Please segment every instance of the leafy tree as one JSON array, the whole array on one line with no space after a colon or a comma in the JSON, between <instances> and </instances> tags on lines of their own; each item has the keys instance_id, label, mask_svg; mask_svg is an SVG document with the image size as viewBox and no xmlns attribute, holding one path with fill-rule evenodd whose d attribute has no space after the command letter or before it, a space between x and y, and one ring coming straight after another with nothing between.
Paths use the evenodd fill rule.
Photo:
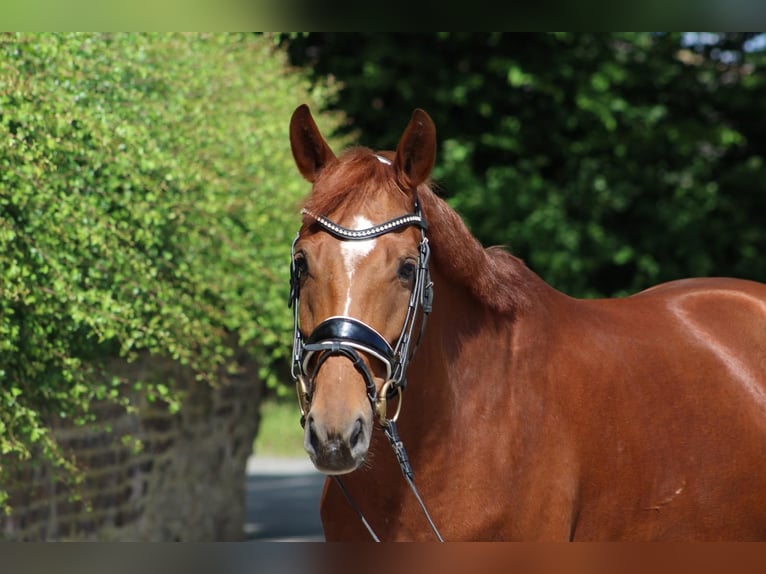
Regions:
<instances>
[{"instance_id":1,"label":"leafy tree","mask_svg":"<svg viewBox=\"0 0 766 574\"><path fill-rule=\"evenodd\" d=\"M405 35L321 33L290 40L292 62L310 66L316 79L331 75L344 85L333 107L346 111L367 144L385 148L393 146L412 108L424 107L436 121L441 143L434 180L484 244L506 244L550 283L575 296L624 295L663 280L694 275L733 275L766 281L766 260L759 256L766 240L762 217L766 203L764 155L766 127L761 109L765 95L763 36L751 34L567 34L434 33Z\"/></svg>"},{"instance_id":2,"label":"leafy tree","mask_svg":"<svg viewBox=\"0 0 766 574\"><path fill-rule=\"evenodd\" d=\"M287 122L294 107L307 100L317 107L333 96L333 87L321 81L311 89L305 76L287 69L285 56L272 37L247 35L120 34L3 34L0 38L0 364L0 444L2 471L40 451L66 470L76 470L48 431L50 417L70 418L81 424L92 419L89 407L94 400L115 400L127 405L121 378L98 370L109 356L135 357L139 353L172 357L214 383L216 374L229 365L232 347L245 348L260 361L262 378L273 380L289 349L290 317L285 308L289 247L296 225L295 207L306 188L295 174L287 136ZM177 407L179 403L171 381L147 381L146 393ZM339 119L328 115L323 121L330 130Z\"/></svg>"}]
</instances>

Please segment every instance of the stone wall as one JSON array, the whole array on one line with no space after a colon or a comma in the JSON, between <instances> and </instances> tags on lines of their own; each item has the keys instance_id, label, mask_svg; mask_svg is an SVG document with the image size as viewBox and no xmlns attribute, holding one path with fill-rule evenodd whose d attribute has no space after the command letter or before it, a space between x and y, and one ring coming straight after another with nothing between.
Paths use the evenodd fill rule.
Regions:
<instances>
[{"instance_id":1,"label":"stone wall","mask_svg":"<svg viewBox=\"0 0 766 574\"><path fill-rule=\"evenodd\" d=\"M173 364L144 359L118 368L135 380L158 376L171 377L185 389L186 395L181 410L173 415L163 406L136 396L138 414L129 414L121 407L109 404L94 405L99 424L88 427L75 427L58 421L53 424L57 438L65 449L71 449L82 468L86 469L81 501L71 499L71 490L53 474L46 463L34 459L16 469L14 484L5 486L11 491L12 516L0 516L0 539L32 541L49 540L154 541L217 541L242 539L245 519L245 467L257 429L261 386L257 379L255 365L243 359L238 375L229 375L215 388L195 380L191 373ZM127 433L141 440L144 449L137 453L120 438Z\"/></svg>"}]
</instances>

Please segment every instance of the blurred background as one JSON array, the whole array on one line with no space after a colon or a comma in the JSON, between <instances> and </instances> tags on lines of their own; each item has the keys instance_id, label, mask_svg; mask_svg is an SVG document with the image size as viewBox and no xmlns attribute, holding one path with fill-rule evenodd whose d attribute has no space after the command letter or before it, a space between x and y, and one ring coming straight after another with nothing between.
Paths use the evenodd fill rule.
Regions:
<instances>
[{"instance_id":1,"label":"blurred background","mask_svg":"<svg viewBox=\"0 0 766 574\"><path fill-rule=\"evenodd\" d=\"M689 276L728 275L766 281L766 109L766 33L432 33L410 34L352 33L258 34L4 33L0 35L0 454L0 537L11 540L237 540L247 537L245 474L252 458L300 458L302 435L288 377L293 315L287 309L289 249L298 225L298 205L309 189L292 164L287 129L293 108L307 102L335 150L357 143L377 149L393 148L414 107L424 108L436 122L439 144L433 184L485 245L503 244L554 287L578 297L623 296L662 281Z\"/></svg>"}]
</instances>

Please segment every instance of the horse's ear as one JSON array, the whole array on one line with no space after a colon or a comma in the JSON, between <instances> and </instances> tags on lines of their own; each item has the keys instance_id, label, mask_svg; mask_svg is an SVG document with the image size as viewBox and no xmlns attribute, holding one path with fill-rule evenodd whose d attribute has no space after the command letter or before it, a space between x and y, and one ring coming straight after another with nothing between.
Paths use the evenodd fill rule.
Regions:
<instances>
[{"instance_id":1,"label":"horse's ear","mask_svg":"<svg viewBox=\"0 0 766 574\"><path fill-rule=\"evenodd\" d=\"M414 189L428 178L435 162L436 146L436 131L434 123L428 114L421 109L416 109L413 114L399 141L394 161L394 167L400 184L406 189Z\"/></svg>"},{"instance_id":2,"label":"horse's ear","mask_svg":"<svg viewBox=\"0 0 766 574\"><path fill-rule=\"evenodd\" d=\"M316 177L326 163L336 157L321 134L306 104L301 104L293 113L290 124L290 139L293 156L297 166L304 178L313 183Z\"/></svg>"}]
</instances>

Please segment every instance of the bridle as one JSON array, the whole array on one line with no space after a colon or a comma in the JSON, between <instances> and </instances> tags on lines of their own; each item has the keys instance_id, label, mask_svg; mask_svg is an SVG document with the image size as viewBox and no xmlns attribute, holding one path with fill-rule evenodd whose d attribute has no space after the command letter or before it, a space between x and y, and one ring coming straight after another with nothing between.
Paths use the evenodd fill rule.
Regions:
<instances>
[{"instance_id":1,"label":"bridle","mask_svg":"<svg viewBox=\"0 0 766 574\"><path fill-rule=\"evenodd\" d=\"M427 318L432 309L433 287L428 267L430 255L429 243L426 235L427 225L416 198L413 213L404 215L366 229L357 230L343 227L327 218L304 209L301 213L311 218L324 231L342 241L355 241L368 240L412 226L419 227L421 232L415 276L406 314L399 337L393 346L376 330L361 320L347 316L333 316L319 323L307 337L300 329L299 305L301 277L296 265L296 245L301 236L299 232L292 243L289 304L294 310L294 330L291 374L295 382L303 427L311 404L316 376L323 363L331 356L343 356L349 359L364 379L368 401L393 449L401 469L437 539L443 541L414 484L414 474L396 427L396 422L401 411L403 391L406 386L406 371L424 332ZM382 362L386 370L386 380L378 393L372 374L359 352L364 353ZM379 539L338 476L334 476L336 483L375 541ZM387 418L387 402L398 397L397 407L393 417ZM413 342L413 334L420 309L422 317L418 337Z\"/></svg>"},{"instance_id":2,"label":"bridle","mask_svg":"<svg viewBox=\"0 0 766 574\"><path fill-rule=\"evenodd\" d=\"M406 371L425 328L426 319L432 308L433 288L428 269L430 250L426 233L427 225L416 200L414 213L398 217L366 229L354 230L343 227L323 216L314 214L304 209L302 213L309 216L325 231L343 241L367 240L411 226L418 226L421 231L414 281L403 326L394 347L373 328L362 321L349 316L335 316L324 320L305 338L301 330L299 315L300 275L296 268L295 246L301 235L297 235L292 245L290 306L294 309L294 336L291 374L295 381L303 425L311 403L315 378L321 366L332 355L346 356L363 377L371 407L381 423L397 419L401 406L402 392L406 385ZM386 368L386 380L378 394L372 374L360 355L360 351L378 359ZM387 401L399 397L396 413L392 419L387 418ZM421 326L417 340L413 341L413 332L417 321L418 309L422 310Z\"/></svg>"}]
</instances>

